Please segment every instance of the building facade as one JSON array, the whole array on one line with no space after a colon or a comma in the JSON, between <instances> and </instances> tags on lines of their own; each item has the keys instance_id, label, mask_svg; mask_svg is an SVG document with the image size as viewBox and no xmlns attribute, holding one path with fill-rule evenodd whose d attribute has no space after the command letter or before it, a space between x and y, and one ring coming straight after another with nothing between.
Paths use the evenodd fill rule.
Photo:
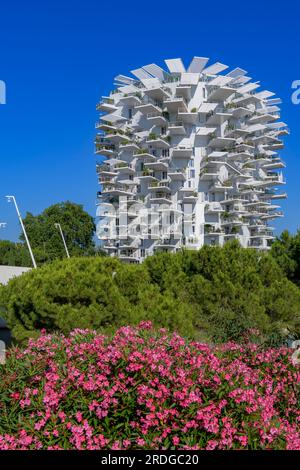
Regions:
<instances>
[{"instance_id":1,"label":"building facade","mask_svg":"<svg viewBox=\"0 0 300 470\"><path fill-rule=\"evenodd\" d=\"M187 70L180 59L166 60L167 71L153 63L132 71L132 77L120 75L115 78L115 89L107 96L103 96L97 107L101 117L96 124L95 152L101 158L96 167L101 188L98 193L97 216L97 235L107 253L129 262L139 262L157 251L176 251L182 248L197 249L204 245L221 245L236 238L242 246L267 251L273 238L272 220L283 216L277 201L287 196L280 188L285 184L281 169L285 166L277 152L283 148L282 136L288 133L287 125L280 121L280 101L271 91L259 91L260 84L251 80L244 69L236 68L228 72L228 66L218 62L208 66L207 58L194 57Z\"/></svg>"}]
</instances>

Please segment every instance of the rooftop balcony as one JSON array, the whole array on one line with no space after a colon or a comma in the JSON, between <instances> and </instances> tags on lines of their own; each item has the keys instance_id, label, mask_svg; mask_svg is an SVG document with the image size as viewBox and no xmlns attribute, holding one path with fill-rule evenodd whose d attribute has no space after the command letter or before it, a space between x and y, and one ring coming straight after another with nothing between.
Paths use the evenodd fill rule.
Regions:
<instances>
[{"instance_id":1,"label":"rooftop balcony","mask_svg":"<svg viewBox=\"0 0 300 470\"><path fill-rule=\"evenodd\" d=\"M119 145L119 149L125 151L125 150L134 152L140 149L137 143L133 142L126 142L124 141Z\"/></svg>"}]
</instances>

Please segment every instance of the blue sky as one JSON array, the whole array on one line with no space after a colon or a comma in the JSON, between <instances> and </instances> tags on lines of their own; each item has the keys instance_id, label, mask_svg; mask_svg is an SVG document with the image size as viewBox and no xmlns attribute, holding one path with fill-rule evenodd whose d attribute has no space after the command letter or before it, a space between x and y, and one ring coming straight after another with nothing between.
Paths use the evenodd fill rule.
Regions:
<instances>
[{"instance_id":1,"label":"blue sky","mask_svg":"<svg viewBox=\"0 0 300 470\"><path fill-rule=\"evenodd\" d=\"M289 198L282 205L287 216L276 223L278 232L286 228L294 232L300 225L300 162L300 107L291 103L291 82L300 79L299 2L287 0L281 4L269 1L213 1L191 0L187 2L153 0L149 2L137 1L121 2L46 0L42 2L13 0L9 2L1 2L0 57L0 80L5 80L7 87L7 104L0 107L0 154L1 158L0 221L7 221L7 228L0 231L0 238L17 239L19 228L14 209L4 199L5 194L16 194L23 216L28 211L38 213L50 204L69 199L82 204L91 214L95 215L95 195L97 187L93 149L94 125L97 118L95 105L101 95L110 90L114 76L152 62L162 65L165 58L182 57L187 64L194 55L211 57L232 67L239 66L248 70L250 75L283 99L282 118L290 126L291 134L286 140L286 149L280 153L287 164L286 175Z\"/></svg>"}]
</instances>

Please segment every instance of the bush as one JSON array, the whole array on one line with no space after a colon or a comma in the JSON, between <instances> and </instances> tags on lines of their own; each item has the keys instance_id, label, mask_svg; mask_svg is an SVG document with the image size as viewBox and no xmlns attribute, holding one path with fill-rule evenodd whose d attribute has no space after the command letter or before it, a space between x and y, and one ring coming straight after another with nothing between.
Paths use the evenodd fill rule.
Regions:
<instances>
[{"instance_id":1,"label":"bush","mask_svg":"<svg viewBox=\"0 0 300 470\"><path fill-rule=\"evenodd\" d=\"M257 345L240 346L233 343L215 347L193 342L189 343L176 334L170 335L164 330L154 331L148 322L143 322L139 328L123 327L110 339L90 331L76 330L67 337L60 335L43 335L37 340L31 340L25 350L14 349L9 354L6 365L0 369L1 414L0 419L0 450L11 449L212 449L287 449L300 450L299 367L292 364L290 350L286 348L261 350Z\"/></svg>"},{"instance_id":2,"label":"bush","mask_svg":"<svg viewBox=\"0 0 300 470\"><path fill-rule=\"evenodd\" d=\"M273 257L244 249L233 243L222 248L205 246L200 251L183 251L175 254L163 253L150 257L141 265L126 265L113 258L80 258L53 262L10 281L7 286L0 288L0 308L12 329L15 338L19 340L35 335L44 327L48 332L59 330L66 334L75 328L93 328L103 332L111 332L123 325L135 325L142 320L152 320L155 326L162 326L191 338L217 342L232 341L243 341L252 329L259 332L252 341L280 344L288 337L298 336L300 332L300 289L286 278Z\"/></svg>"},{"instance_id":3,"label":"bush","mask_svg":"<svg viewBox=\"0 0 300 470\"><path fill-rule=\"evenodd\" d=\"M50 332L58 330L67 333L76 328L94 328L101 331L110 331L127 324L136 324L143 319L150 319L156 324L179 330L188 335L193 334L192 316L171 297L160 293L158 286L150 283L150 278L144 266L140 265L131 266L120 263L117 259L97 257L95 258L73 258L69 260L57 261L27 273L23 276L11 280L7 286L0 287L0 300L1 314L7 321L12 330L14 338L19 341L31 337L37 337L40 329L45 329Z\"/></svg>"}]
</instances>

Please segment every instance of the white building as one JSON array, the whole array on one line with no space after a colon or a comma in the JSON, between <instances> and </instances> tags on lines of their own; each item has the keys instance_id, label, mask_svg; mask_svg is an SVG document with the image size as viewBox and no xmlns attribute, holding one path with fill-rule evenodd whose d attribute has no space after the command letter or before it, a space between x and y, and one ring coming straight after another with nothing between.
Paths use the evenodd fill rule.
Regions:
<instances>
[{"instance_id":1,"label":"white building","mask_svg":"<svg viewBox=\"0 0 300 470\"><path fill-rule=\"evenodd\" d=\"M244 69L236 68L228 72L228 66L218 62L208 66L207 58L194 57L187 70L180 59L166 60L167 71L154 64L144 66L131 72L134 78L120 75L115 78L115 89L96 106L101 118L96 124L96 154L106 159L96 166L102 190L98 193L97 234L108 253L130 262L138 262L159 250L174 252L183 247L197 250L205 244L222 245L228 240L237 239L242 246L265 250L269 248L274 233L268 222L283 216L275 200L287 197L285 193L277 193L277 189L285 183L281 170L285 166L276 151L284 147L280 137L288 133L286 124L279 121L281 101L268 91L258 91L259 82L253 82Z\"/></svg>"}]
</instances>

